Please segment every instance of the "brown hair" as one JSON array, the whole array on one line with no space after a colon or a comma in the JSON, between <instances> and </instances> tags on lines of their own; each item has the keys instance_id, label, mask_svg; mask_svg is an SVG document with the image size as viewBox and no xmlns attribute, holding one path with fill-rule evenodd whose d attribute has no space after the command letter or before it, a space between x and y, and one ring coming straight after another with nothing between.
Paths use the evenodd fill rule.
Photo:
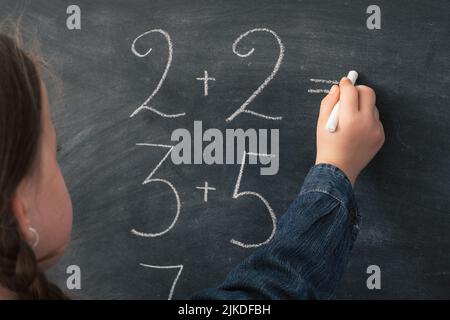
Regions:
<instances>
[{"instance_id":1,"label":"brown hair","mask_svg":"<svg viewBox=\"0 0 450 320\"><path fill-rule=\"evenodd\" d=\"M20 232L19 226L11 207L11 201L20 182L30 173L37 158L42 129L42 106L39 74L36 61L19 46L20 42L0 33L0 285L13 292L20 299L66 299L66 295L55 285L48 281L43 272L39 270L36 257L32 249Z\"/></svg>"}]
</instances>

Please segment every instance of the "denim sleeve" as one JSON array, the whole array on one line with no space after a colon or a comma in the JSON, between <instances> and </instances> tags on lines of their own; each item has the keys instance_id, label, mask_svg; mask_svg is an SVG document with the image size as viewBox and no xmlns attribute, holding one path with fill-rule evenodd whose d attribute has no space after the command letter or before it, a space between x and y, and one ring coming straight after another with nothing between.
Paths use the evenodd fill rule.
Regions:
<instances>
[{"instance_id":1,"label":"denim sleeve","mask_svg":"<svg viewBox=\"0 0 450 320\"><path fill-rule=\"evenodd\" d=\"M220 287L205 289L193 295L192 299L329 299L334 298L337 285L348 263L353 245L359 231L360 218L355 200L351 183L343 172L336 167L328 164L314 165L307 175L298 197L279 220L276 234L268 244L259 248L230 272Z\"/></svg>"}]
</instances>

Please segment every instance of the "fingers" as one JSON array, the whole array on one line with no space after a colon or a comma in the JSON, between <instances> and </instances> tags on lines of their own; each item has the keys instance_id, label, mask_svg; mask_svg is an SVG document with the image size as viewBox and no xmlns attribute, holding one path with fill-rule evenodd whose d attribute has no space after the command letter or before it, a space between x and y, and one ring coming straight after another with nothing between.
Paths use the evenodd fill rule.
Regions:
<instances>
[{"instance_id":1,"label":"fingers","mask_svg":"<svg viewBox=\"0 0 450 320\"><path fill-rule=\"evenodd\" d=\"M320 108L319 118L318 120L319 126L325 126L326 121L327 122L331 112L334 106L339 100L340 93L339 86L335 85L333 85L330 90L330 91L323 99L321 103Z\"/></svg>"},{"instance_id":2,"label":"fingers","mask_svg":"<svg viewBox=\"0 0 450 320\"><path fill-rule=\"evenodd\" d=\"M379 112L375 105L376 101L376 96L374 90L367 86L362 85L354 86L348 78L345 77L340 80L339 86L335 85L332 87L328 95L322 100L318 122L319 126L324 127L329 118L334 106L335 106L338 101L340 104L340 109L339 114L343 121L344 118L351 119L359 112L368 115L377 122L379 122Z\"/></svg>"},{"instance_id":3,"label":"fingers","mask_svg":"<svg viewBox=\"0 0 450 320\"><path fill-rule=\"evenodd\" d=\"M363 85L359 85L355 87L358 91L359 103L359 110L364 113L372 115L376 115L375 112L376 95L373 89L367 86Z\"/></svg>"},{"instance_id":4,"label":"fingers","mask_svg":"<svg viewBox=\"0 0 450 320\"><path fill-rule=\"evenodd\" d=\"M374 110L375 119L378 121L379 121L379 111L377 107L375 105Z\"/></svg>"},{"instance_id":5,"label":"fingers","mask_svg":"<svg viewBox=\"0 0 450 320\"><path fill-rule=\"evenodd\" d=\"M381 129L380 128L382 135L383 141L384 143L385 138L384 127L381 121L378 123L380 123L380 127Z\"/></svg>"},{"instance_id":6,"label":"fingers","mask_svg":"<svg viewBox=\"0 0 450 320\"><path fill-rule=\"evenodd\" d=\"M379 123L379 139L378 144L379 142L380 147L384 144L385 140L385 138L384 127L381 121L377 122Z\"/></svg>"},{"instance_id":7,"label":"fingers","mask_svg":"<svg viewBox=\"0 0 450 320\"><path fill-rule=\"evenodd\" d=\"M356 88L347 77L343 77L339 83L340 91L340 113L343 114L349 113L353 113L358 111L358 106L359 102L358 97L358 91Z\"/></svg>"}]
</instances>

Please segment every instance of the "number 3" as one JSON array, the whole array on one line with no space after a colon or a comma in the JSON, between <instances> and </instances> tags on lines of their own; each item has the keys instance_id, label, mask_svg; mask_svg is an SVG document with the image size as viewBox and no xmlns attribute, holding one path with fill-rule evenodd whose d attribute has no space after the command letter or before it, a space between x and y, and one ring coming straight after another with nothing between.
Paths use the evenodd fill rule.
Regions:
<instances>
[{"instance_id":1,"label":"number 3","mask_svg":"<svg viewBox=\"0 0 450 320\"><path fill-rule=\"evenodd\" d=\"M181 203L180 198L178 192L171 182L163 179L156 178L152 178L155 173L162 164L168 157L173 150L173 146L169 145L154 144L146 143L138 143L137 145L143 146L156 147L168 148L170 150L166 154L158 164L144 181L143 184L159 182L165 184L169 186L175 197L176 203L176 214L169 227L162 231L157 233L145 233L137 230L133 228L131 231L134 235L142 237L158 237L163 235L170 231L175 225L179 217L181 209Z\"/></svg>"}]
</instances>

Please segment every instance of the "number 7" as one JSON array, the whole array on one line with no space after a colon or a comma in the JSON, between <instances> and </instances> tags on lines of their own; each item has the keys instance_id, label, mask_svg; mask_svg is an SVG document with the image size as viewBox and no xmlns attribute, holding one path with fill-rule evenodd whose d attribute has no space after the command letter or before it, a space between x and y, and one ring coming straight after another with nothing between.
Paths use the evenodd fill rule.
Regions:
<instances>
[{"instance_id":1,"label":"number 7","mask_svg":"<svg viewBox=\"0 0 450 320\"><path fill-rule=\"evenodd\" d=\"M141 266L149 268L160 269L179 269L175 278L172 284L168 298L168 300L171 300L172 299L175 288L176 285L183 270L183 265L165 266L150 265L146 264L140 263Z\"/></svg>"}]
</instances>

